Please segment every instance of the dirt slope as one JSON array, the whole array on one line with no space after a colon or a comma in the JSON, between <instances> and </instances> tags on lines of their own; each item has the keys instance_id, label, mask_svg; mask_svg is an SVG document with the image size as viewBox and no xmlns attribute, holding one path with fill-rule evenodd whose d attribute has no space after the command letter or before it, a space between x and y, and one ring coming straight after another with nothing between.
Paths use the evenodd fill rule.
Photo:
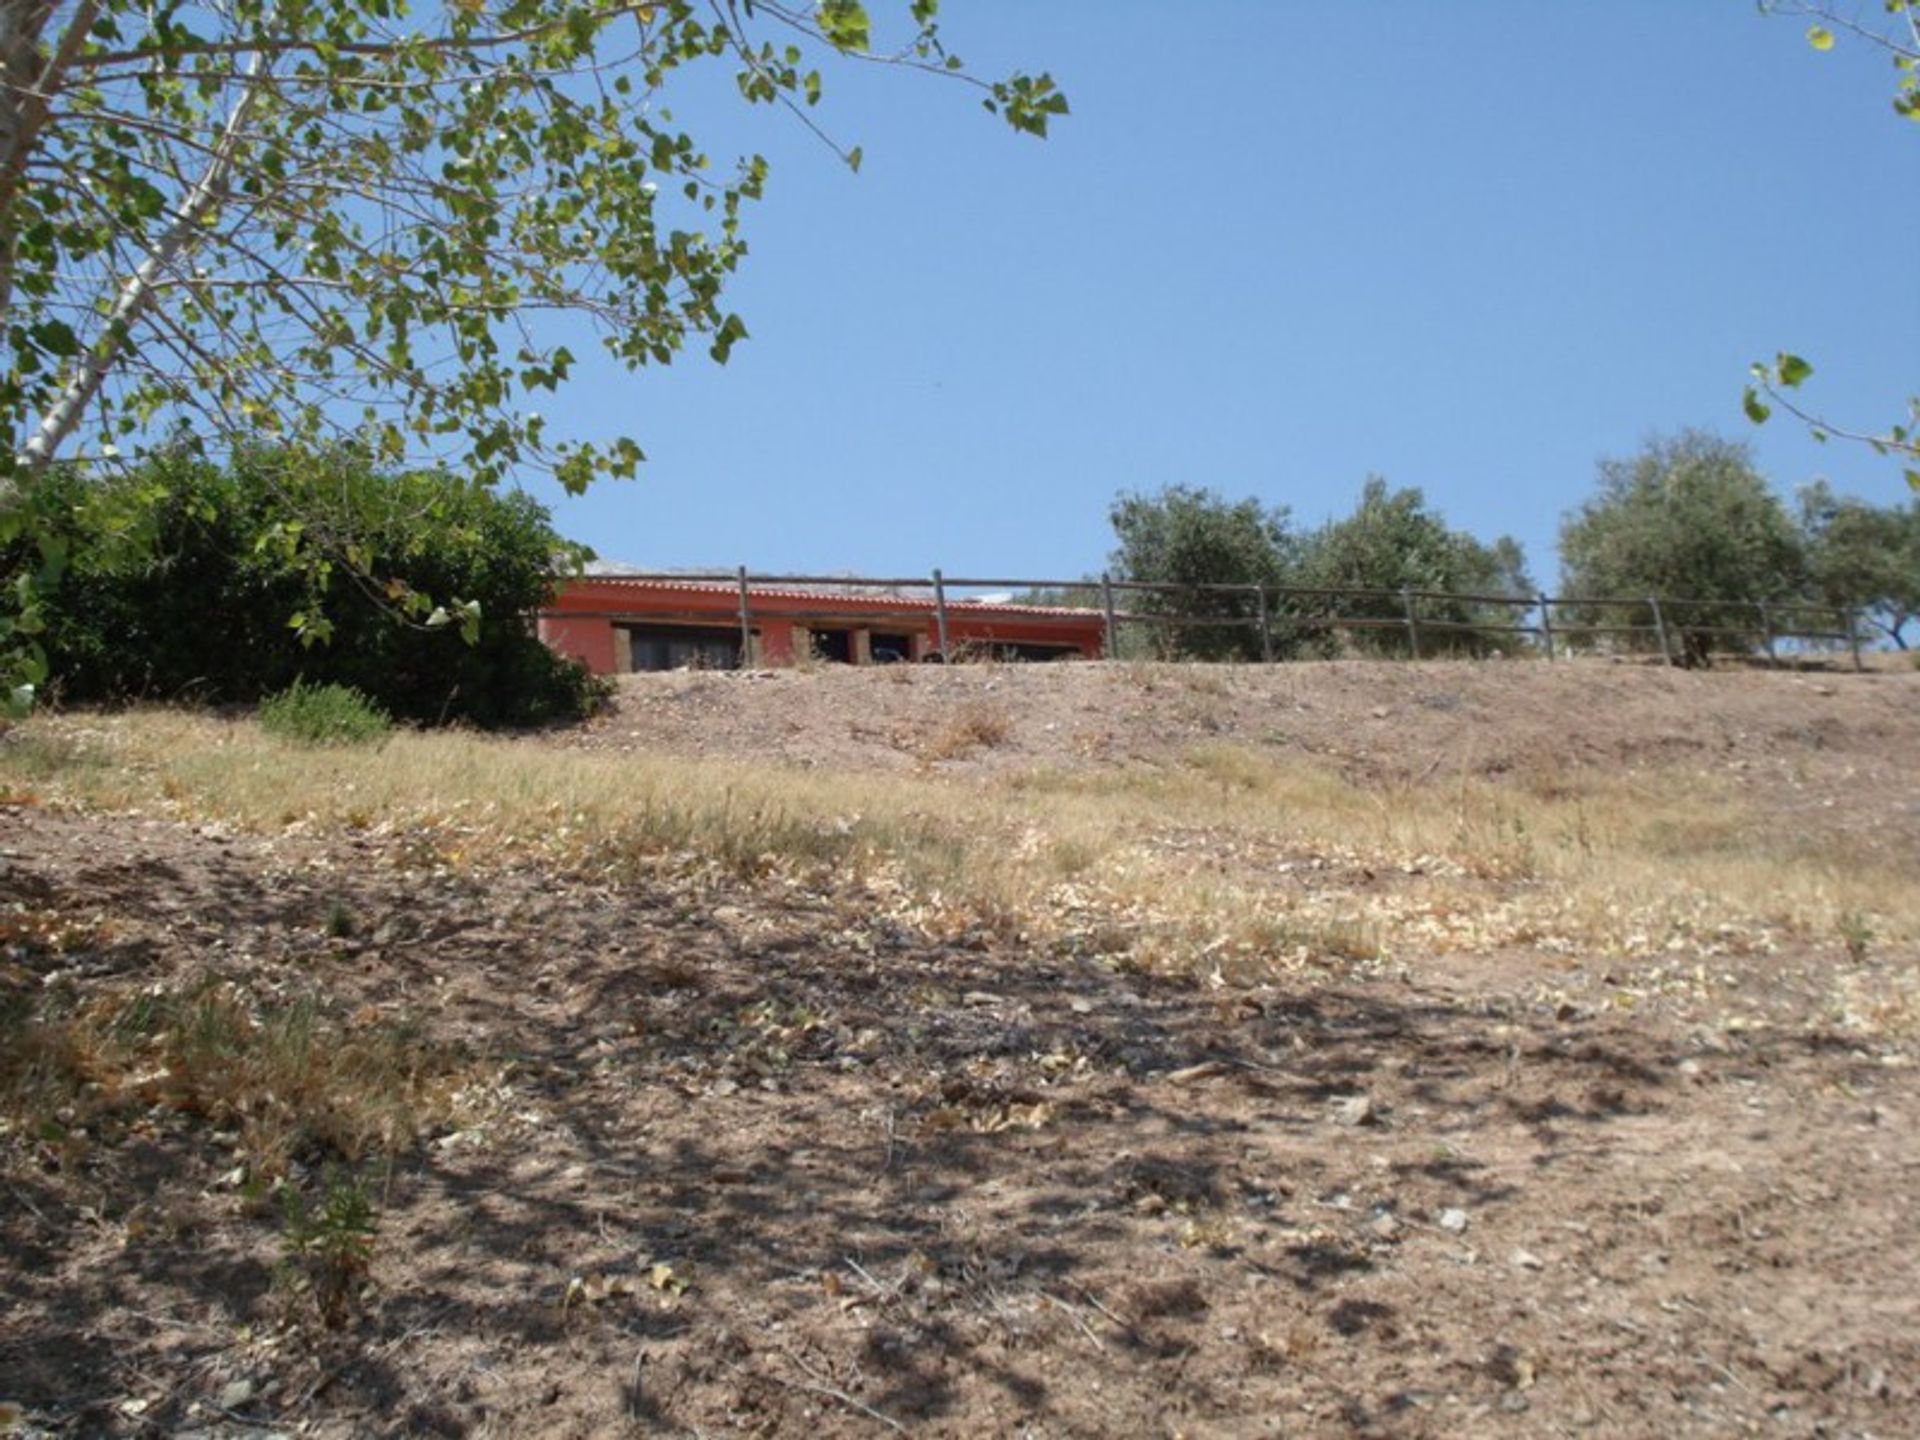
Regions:
<instances>
[{"instance_id":1,"label":"dirt slope","mask_svg":"<svg viewBox=\"0 0 1920 1440\"><path fill-rule=\"evenodd\" d=\"M234 1178L245 1127L163 1102L118 1107L95 1131L0 1129L0 1393L22 1434L96 1435L1028 1436L1903 1435L1920 1409L1920 1036L1909 1022L1864 1028L1844 1011L1856 981L1910 991L1920 955L1835 941L1711 961L1498 951L1384 974L1328 969L1231 986L1129 971L993 929L924 934L880 916L857 889L660 873L628 881L434 861L381 832L245 834L221 825L82 811L15 793L0 808L0 1000L67 990L123 999L219 981L263 1008L309 998L347 1032L399 1017L468 1060L487 1086L376 1177L380 1222L369 1285L333 1329L282 1286L283 1224ZM1779 824L1828 826L1899 848L1915 833L1919 676L1684 675L1619 666L1335 666L1254 673L1092 667L635 678L592 732L524 743L668 749L961 776L1039 765L1163 764L1208 739L1298 748L1372 780L1458 768L1515 774L1587 760L1734 768ZM325 1157L303 1155L290 1180L310 1185Z\"/></svg>"}]
</instances>

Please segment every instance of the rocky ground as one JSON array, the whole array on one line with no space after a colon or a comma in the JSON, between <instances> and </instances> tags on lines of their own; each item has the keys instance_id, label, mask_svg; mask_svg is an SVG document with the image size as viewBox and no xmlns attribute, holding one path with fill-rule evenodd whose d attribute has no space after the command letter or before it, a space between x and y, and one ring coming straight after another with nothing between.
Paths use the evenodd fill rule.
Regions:
<instances>
[{"instance_id":1,"label":"rocky ground","mask_svg":"<svg viewBox=\"0 0 1920 1440\"><path fill-rule=\"evenodd\" d=\"M1842 1024L1833 1003L1854 976L1911 974L1916 957L1860 938L1705 961L1500 950L1230 984L1130 971L992 930L923 934L875 912L856 888L665 872L620 882L521 866L433 864L381 833L275 834L73 807L0 786L0 994L14 1010L55 989L114 998L223 984L258 1007L310 1001L348 1036L402 1020L429 1043L445 1087L419 1134L360 1167L378 1219L370 1260L334 1316L290 1278L288 1222L255 1181L248 1118L181 1104L162 1076L113 1073L64 1113L0 1130L0 1432L69 1435L1670 1435L1901 1436L1920 1412L1920 1091L1911 1029ZM1782 825L1819 822L1898 848L1915 830L1916 676L1674 676L1625 668L1494 664L1189 673L1105 667L635 680L593 732L528 743L669 748L901 770L1155 764L1197 738L1279 735L1359 776L1690 757L1746 770ZM934 743L961 705L1004 711L1000 738L968 749ZM277 1183L312 1188L331 1157L293 1152Z\"/></svg>"}]
</instances>

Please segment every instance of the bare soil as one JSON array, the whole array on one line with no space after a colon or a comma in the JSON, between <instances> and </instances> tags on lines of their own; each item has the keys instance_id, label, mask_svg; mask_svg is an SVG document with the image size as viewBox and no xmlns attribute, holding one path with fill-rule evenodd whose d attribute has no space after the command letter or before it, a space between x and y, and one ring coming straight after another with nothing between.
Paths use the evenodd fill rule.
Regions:
<instances>
[{"instance_id":1,"label":"bare soil","mask_svg":"<svg viewBox=\"0 0 1920 1440\"><path fill-rule=\"evenodd\" d=\"M0 1393L22 1434L1248 1436L1267 1435L1909 1435L1920 1412L1920 1100L1911 1035L1867 1039L1831 1025L1835 979L1850 968L1912 966L1915 956L1836 944L1741 958L1738 990L1665 987L1616 958L1514 953L1434 957L1387 978L1366 972L1221 988L1059 957L992 930L933 938L869 916L853 893L685 877L613 885L530 869L432 867L378 835L257 837L139 817L0 804L0 909L70 920L85 944L6 943L7 984L129 991L210 975L356 1017L409 1016L501 1077L495 1096L377 1173L380 1225L370 1284L344 1327L323 1328L276 1285L281 1225L236 1191L234 1136L162 1109L93 1137L0 1134ZM1155 765L1208 738L1295 747L1367 777L1677 762L1741 774L1774 818L1893 848L1920 843L1920 675L1680 674L1623 665L1338 665L1255 672L1080 666L635 678L592 730L527 743L644 747L833 766L987 773L1021 765ZM935 742L963 706L993 706L1005 733L968 749Z\"/></svg>"}]
</instances>

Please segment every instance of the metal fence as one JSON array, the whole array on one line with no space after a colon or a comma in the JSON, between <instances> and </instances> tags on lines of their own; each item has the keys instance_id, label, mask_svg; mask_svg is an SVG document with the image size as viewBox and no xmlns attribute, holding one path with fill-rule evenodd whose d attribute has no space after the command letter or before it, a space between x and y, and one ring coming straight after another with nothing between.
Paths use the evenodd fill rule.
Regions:
<instances>
[{"instance_id":1,"label":"metal fence","mask_svg":"<svg viewBox=\"0 0 1920 1440\"><path fill-rule=\"evenodd\" d=\"M1786 599L1752 602L1660 596L1629 598L1464 593L1421 589L1347 589L1224 584L1178 585L1100 577L1075 579L946 576L938 567L927 576L887 577L755 573L742 566L729 573L623 572L592 577L672 584L725 585L736 589L742 640L750 648L754 587L816 590L821 594L915 599L931 604L940 655L950 658L949 605L986 591L1014 598L1044 596L1045 606L1100 612L1108 658L1124 654L1128 632L1241 629L1266 662L1292 652L1302 636L1322 637L1322 643L1429 659L1448 654L1541 654L1550 660L1581 653L1651 653L1674 665L1702 662L1715 655L1765 656L1770 662L1845 648L1856 671L1864 668L1856 607ZM1238 600L1238 613L1197 613L1204 608ZM1353 639L1370 634L1387 643L1357 648ZM1177 654L1177 640L1148 648ZM782 606L782 619L810 618Z\"/></svg>"}]
</instances>

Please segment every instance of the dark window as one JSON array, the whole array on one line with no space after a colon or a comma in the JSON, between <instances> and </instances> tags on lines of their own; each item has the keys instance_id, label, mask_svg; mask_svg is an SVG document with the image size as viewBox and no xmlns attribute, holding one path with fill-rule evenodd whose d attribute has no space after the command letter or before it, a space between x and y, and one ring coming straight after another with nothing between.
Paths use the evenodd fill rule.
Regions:
<instances>
[{"instance_id":1,"label":"dark window","mask_svg":"<svg viewBox=\"0 0 1920 1440\"><path fill-rule=\"evenodd\" d=\"M844 629L816 629L811 631L811 645L814 656L820 660L838 663L852 663L852 631Z\"/></svg>"},{"instance_id":2,"label":"dark window","mask_svg":"<svg viewBox=\"0 0 1920 1440\"><path fill-rule=\"evenodd\" d=\"M685 668L706 669L736 669L740 667L740 638L737 632L691 626L648 625L626 627L631 648L631 666L634 671L661 671Z\"/></svg>"},{"instance_id":3,"label":"dark window","mask_svg":"<svg viewBox=\"0 0 1920 1440\"><path fill-rule=\"evenodd\" d=\"M876 632L870 636L870 657L874 664L903 663L912 659L912 637L904 634L889 634Z\"/></svg>"}]
</instances>

